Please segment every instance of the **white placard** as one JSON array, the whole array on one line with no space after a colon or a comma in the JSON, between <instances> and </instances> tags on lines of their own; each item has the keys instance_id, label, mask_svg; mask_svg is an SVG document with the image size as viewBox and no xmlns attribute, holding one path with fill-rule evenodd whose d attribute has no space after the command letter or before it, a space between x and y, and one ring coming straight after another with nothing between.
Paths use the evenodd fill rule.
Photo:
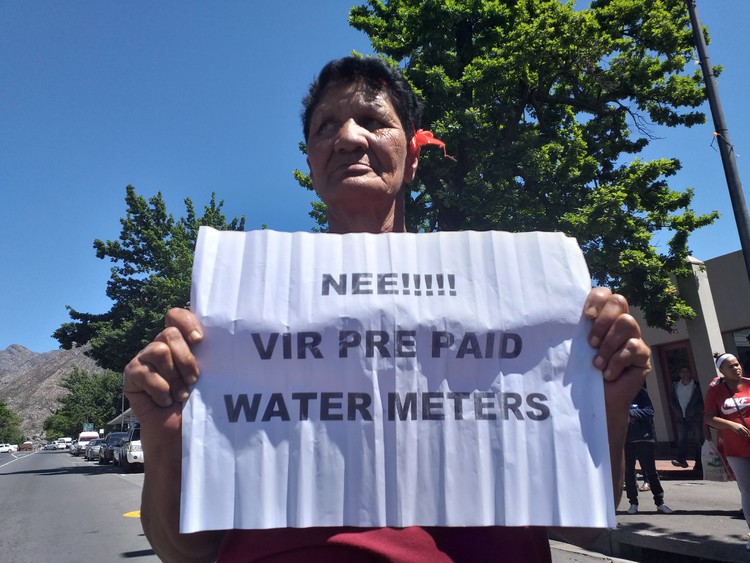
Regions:
<instances>
[{"instance_id":1,"label":"white placard","mask_svg":"<svg viewBox=\"0 0 750 563\"><path fill-rule=\"evenodd\" d=\"M201 228L193 272L192 308L204 327L205 339L195 350L202 374L183 411L183 459L181 531L324 526L434 526L535 525L613 527L615 523L601 374L592 367L593 350L585 343L590 324L582 318L583 303L591 285L588 272L577 242L560 234L487 232L359 234L339 235L264 231L240 233Z\"/></svg>"}]
</instances>

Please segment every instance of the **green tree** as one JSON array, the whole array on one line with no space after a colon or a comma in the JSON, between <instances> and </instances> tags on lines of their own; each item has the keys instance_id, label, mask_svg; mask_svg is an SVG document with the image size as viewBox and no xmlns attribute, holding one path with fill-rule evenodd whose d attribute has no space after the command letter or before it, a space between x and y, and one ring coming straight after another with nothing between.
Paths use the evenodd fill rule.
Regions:
<instances>
[{"instance_id":1,"label":"green tree","mask_svg":"<svg viewBox=\"0 0 750 563\"><path fill-rule=\"evenodd\" d=\"M70 429L72 426L64 415L54 413L46 418L43 423L43 427L47 441L56 441L59 437L71 436L75 432L75 428Z\"/></svg>"},{"instance_id":2,"label":"green tree","mask_svg":"<svg viewBox=\"0 0 750 563\"><path fill-rule=\"evenodd\" d=\"M408 222L412 230L500 229L510 231L561 231L576 237L584 250L594 281L627 295L632 304L643 307L648 324L669 329L677 319L694 315L692 310L677 293L671 277L686 275L689 233L714 221L718 214L697 215L690 207L693 189L672 190L667 181L681 168L678 160L666 158L645 162L636 157L653 138L649 126L691 126L706 121L697 109L704 99L701 71L685 72L694 52L684 0L595 0L588 9L575 10L572 2L554 0L372 0L350 11L350 25L368 34L375 50L402 68L425 103L423 126L447 143L454 160L444 159L439 151L424 151L416 180L407 199ZM661 251L653 243L655 234L669 238ZM325 222L325 210L318 204L311 215ZM302 185L309 188L309 180L296 173Z\"/></svg>"},{"instance_id":3,"label":"green tree","mask_svg":"<svg viewBox=\"0 0 750 563\"><path fill-rule=\"evenodd\" d=\"M126 186L127 216L120 221L122 226L119 240L113 241L94 240L94 246L98 259L108 258L117 265L112 268L106 291L113 304L110 310L103 314L82 313L68 306L71 321L64 324L52 334L65 349L91 343L90 354L102 367L120 372L131 358L150 341L163 327L164 314L172 307L186 307L189 303L192 261L199 226L210 226L220 230L244 230L245 217L228 222L222 211L223 201L217 202L214 193L200 216L196 214L191 199L185 199L186 216L177 220L168 213L161 192L147 200L137 194L134 187Z\"/></svg>"},{"instance_id":4,"label":"green tree","mask_svg":"<svg viewBox=\"0 0 750 563\"><path fill-rule=\"evenodd\" d=\"M60 385L69 392L59 399L60 407L49 417L44 421L43 426L48 440L53 440L62 436L75 436L82 431L84 423L93 423L95 429L104 428L107 422L119 414L122 406L122 375L113 371L107 371L100 375L92 375L85 370L75 367L62 381Z\"/></svg>"},{"instance_id":5,"label":"green tree","mask_svg":"<svg viewBox=\"0 0 750 563\"><path fill-rule=\"evenodd\" d=\"M4 403L0 401L0 443L20 444L25 440L23 432L20 426L22 420L20 416L11 409Z\"/></svg>"}]
</instances>

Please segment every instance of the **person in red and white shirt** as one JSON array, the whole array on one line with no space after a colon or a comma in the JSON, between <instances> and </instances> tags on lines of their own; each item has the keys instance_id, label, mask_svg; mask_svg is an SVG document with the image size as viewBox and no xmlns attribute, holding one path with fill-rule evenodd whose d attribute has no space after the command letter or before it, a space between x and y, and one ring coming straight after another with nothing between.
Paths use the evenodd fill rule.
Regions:
<instances>
[{"instance_id":1,"label":"person in red and white shirt","mask_svg":"<svg viewBox=\"0 0 750 563\"><path fill-rule=\"evenodd\" d=\"M750 528L750 430L747 421L750 416L750 379L743 377L743 370L737 358L731 354L724 354L716 356L716 365L722 376L713 381L706 393L704 423L719 430L724 442L724 452L731 468L735 475L741 495L743 512ZM750 551L750 538L746 547Z\"/></svg>"}]
</instances>

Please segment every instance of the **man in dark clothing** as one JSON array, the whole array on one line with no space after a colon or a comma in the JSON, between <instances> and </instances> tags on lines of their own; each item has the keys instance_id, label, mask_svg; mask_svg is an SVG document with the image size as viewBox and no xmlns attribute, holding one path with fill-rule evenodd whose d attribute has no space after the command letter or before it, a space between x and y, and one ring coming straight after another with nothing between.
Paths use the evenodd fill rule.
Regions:
<instances>
[{"instance_id":1,"label":"man in dark clothing","mask_svg":"<svg viewBox=\"0 0 750 563\"><path fill-rule=\"evenodd\" d=\"M644 385L633 400L630 409L630 422L628 428L625 449L625 479L626 491L630 504L627 514L636 514L638 510L638 489L636 479L635 464L637 458L650 485L657 511L666 514L670 514L674 511L664 503L663 496L664 492L655 467L655 435L653 422L654 408Z\"/></svg>"},{"instance_id":2,"label":"man in dark clothing","mask_svg":"<svg viewBox=\"0 0 750 563\"><path fill-rule=\"evenodd\" d=\"M698 383L694 379L689 367L682 367L679 372L680 379L673 383L671 395L671 401L676 420L678 453L677 459L671 462L675 466L687 468L688 441L691 435L695 441L694 458L696 468L701 469L700 451L703 440L703 419L704 405L702 393Z\"/></svg>"}]
</instances>

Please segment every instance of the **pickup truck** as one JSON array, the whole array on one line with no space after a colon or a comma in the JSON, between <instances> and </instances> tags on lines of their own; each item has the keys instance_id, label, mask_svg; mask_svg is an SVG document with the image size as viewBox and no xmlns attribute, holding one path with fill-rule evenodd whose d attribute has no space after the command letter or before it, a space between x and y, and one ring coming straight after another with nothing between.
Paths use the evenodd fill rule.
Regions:
<instances>
[{"instance_id":1,"label":"pickup truck","mask_svg":"<svg viewBox=\"0 0 750 563\"><path fill-rule=\"evenodd\" d=\"M131 473L138 465L142 470L145 462L140 439L140 423L134 422L125 437L121 438L118 442L113 451L113 465L120 465L124 473Z\"/></svg>"}]
</instances>

